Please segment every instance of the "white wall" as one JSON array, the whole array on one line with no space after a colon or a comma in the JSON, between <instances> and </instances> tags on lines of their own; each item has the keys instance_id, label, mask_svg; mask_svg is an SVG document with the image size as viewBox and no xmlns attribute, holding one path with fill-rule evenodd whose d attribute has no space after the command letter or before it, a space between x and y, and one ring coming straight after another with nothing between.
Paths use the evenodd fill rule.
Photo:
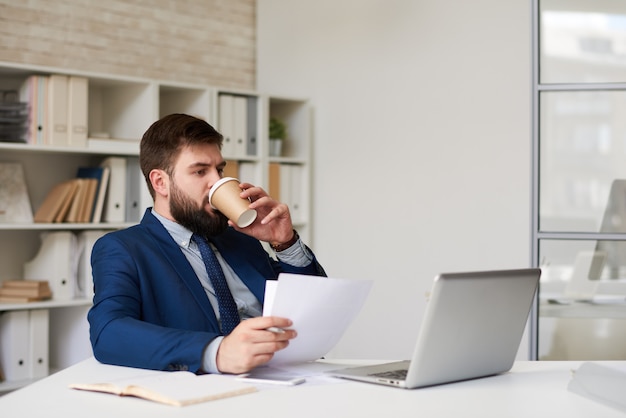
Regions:
<instances>
[{"instance_id":1,"label":"white wall","mask_svg":"<svg viewBox=\"0 0 626 418\"><path fill-rule=\"evenodd\" d=\"M530 2L526 0L481 0L472 2L423 0L258 0L258 89L277 95L310 97L314 110L314 188L313 193L314 249L330 276L376 280L365 308L331 355L337 357L394 359L409 358L425 305L424 294L429 291L434 274L444 271L526 267L530 265L530 200L531 158Z\"/></svg>"}]
</instances>

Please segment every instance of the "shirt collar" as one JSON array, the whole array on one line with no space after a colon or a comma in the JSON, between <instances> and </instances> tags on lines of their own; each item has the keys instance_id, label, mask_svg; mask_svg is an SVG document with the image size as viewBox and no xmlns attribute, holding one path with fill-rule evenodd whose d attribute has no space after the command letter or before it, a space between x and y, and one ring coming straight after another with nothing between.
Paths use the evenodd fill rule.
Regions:
<instances>
[{"instance_id":1,"label":"shirt collar","mask_svg":"<svg viewBox=\"0 0 626 418\"><path fill-rule=\"evenodd\" d=\"M191 231L181 225L162 216L152 209L152 213L162 224L168 232L177 243L180 247L188 248L193 234Z\"/></svg>"}]
</instances>

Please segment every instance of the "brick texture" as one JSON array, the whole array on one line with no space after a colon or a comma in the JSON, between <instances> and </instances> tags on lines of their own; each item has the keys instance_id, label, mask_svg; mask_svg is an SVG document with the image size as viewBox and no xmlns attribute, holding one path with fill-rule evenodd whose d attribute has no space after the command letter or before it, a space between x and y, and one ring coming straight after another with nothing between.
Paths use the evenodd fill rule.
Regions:
<instances>
[{"instance_id":1,"label":"brick texture","mask_svg":"<svg viewBox=\"0 0 626 418\"><path fill-rule=\"evenodd\" d=\"M256 0L0 0L0 61L46 66L90 72L194 83L245 89L256 89Z\"/></svg>"}]
</instances>

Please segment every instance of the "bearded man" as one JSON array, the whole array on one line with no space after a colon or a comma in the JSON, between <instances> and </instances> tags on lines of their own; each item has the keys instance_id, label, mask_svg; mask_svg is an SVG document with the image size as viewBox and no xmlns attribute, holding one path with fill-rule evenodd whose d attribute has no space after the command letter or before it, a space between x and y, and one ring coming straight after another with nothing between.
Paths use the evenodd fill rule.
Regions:
<instances>
[{"instance_id":1,"label":"bearded man","mask_svg":"<svg viewBox=\"0 0 626 418\"><path fill-rule=\"evenodd\" d=\"M171 114L157 121L145 132L140 145L140 165L154 203L146 212L138 225L106 234L95 243L91 257L94 286L94 303L88 314L91 342L95 358L102 363L159 370L188 370L197 373L243 373L268 362L276 351L284 349L297 334L289 318L261 317L266 280L275 280L280 272L324 276L324 271L309 248L302 242L293 227L288 206L271 198L262 188L248 183L240 184L242 198L248 199L258 215L251 225L241 229L208 203L208 193L213 184L222 178L226 162L221 154L222 136L206 121L184 114ZM260 242L269 242L277 257L271 257Z\"/></svg>"}]
</instances>

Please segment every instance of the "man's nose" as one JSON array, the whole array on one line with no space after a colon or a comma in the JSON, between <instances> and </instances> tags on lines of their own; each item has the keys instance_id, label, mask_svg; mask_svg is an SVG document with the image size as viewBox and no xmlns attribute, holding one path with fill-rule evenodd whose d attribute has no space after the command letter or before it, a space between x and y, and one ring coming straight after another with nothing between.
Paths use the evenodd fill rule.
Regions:
<instances>
[{"instance_id":1,"label":"man's nose","mask_svg":"<svg viewBox=\"0 0 626 418\"><path fill-rule=\"evenodd\" d=\"M214 184L222 178L222 176L219 170L215 169L212 169L210 173L208 184L208 186L209 190Z\"/></svg>"}]
</instances>

